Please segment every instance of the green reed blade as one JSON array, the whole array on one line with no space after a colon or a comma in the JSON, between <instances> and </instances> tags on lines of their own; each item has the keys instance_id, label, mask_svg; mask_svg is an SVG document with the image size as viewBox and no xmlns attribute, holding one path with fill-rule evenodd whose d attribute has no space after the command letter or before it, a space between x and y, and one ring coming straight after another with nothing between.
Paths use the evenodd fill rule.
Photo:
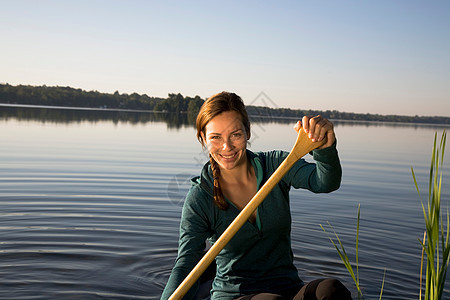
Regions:
<instances>
[{"instance_id":1,"label":"green reed blade","mask_svg":"<svg viewBox=\"0 0 450 300\"><path fill-rule=\"evenodd\" d=\"M382 284L380 292L379 300L383 299L382 298L382 295L384 287L385 280L386 270L387 269L384 269L384 273L383 277Z\"/></svg>"},{"instance_id":2,"label":"green reed blade","mask_svg":"<svg viewBox=\"0 0 450 300\"><path fill-rule=\"evenodd\" d=\"M358 253L359 237L359 233L360 215L360 204L358 204L358 209L357 222L357 226L356 243L355 247L356 249L356 261L357 279L357 283L359 287L359 268Z\"/></svg>"},{"instance_id":3,"label":"green reed blade","mask_svg":"<svg viewBox=\"0 0 450 300\"><path fill-rule=\"evenodd\" d=\"M416 178L413 168L412 166L411 169L412 174L416 189L419 195L419 199L421 197L420 194L420 192ZM423 207L423 204L422 205Z\"/></svg>"},{"instance_id":4,"label":"green reed blade","mask_svg":"<svg viewBox=\"0 0 450 300\"><path fill-rule=\"evenodd\" d=\"M321 224L319 224L322 229L326 234L338 253L338 254L356 285L358 293L358 299L363 296L360 288L359 283L355 276L354 272L347 254L346 253L343 245L339 237L335 231L332 225L328 222L327 222L329 226L332 230L339 244L340 248L338 247L337 243L333 240L325 229Z\"/></svg>"}]
</instances>

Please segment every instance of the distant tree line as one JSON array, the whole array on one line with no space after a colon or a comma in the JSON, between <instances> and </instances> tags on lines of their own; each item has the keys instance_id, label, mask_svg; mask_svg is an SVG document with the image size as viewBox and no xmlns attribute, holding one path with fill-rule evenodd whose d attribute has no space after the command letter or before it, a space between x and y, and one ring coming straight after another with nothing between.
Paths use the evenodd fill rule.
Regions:
<instances>
[{"instance_id":1,"label":"distant tree line","mask_svg":"<svg viewBox=\"0 0 450 300\"><path fill-rule=\"evenodd\" d=\"M411 123L434 124L450 124L450 117L432 116L420 116L388 115L372 114L366 113L366 114L346 112L342 112L334 110L332 111L328 110L324 111L316 110L295 110L287 108L276 108L276 109L264 107L247 106L248 113L252 116L266 116L274 118L298 118L305 115L310 116L321 115L329 119L338 120L380 122L396 122Z\"/></svg>"},{"instance_id":2,"label":"distant tree line","mask_svg":"<svg viewBox=\"0 0 450 300\"><path fill-rule=\"evenodd\" d=\"M95 91L86 91L69 87L60 87L36 86L22 85L14 86L7 84L0 84L0 103L53 106L72 107L115 109L142 110L172 112L176 113L185 112L197 112L204 101L198 95L194 98L184 97L180 94L169 94L167 98L151 97L145 94L141 95L136 93L128 94L121 94L117 91L112 94Z\"/></svg>"},{"instance_id":3,"label":"distant tree line","mask_svg":"<svg viewBox=\"0 0 450 300\"><path fill-rule=\"evenodd\" d=\"M112 94L95 91L86 91L69 87L60 87L36 86L22 85L14 86L7 84L0 84L0 103L11 104L19 104L52 106L115 109L138 110L163 112L180 114L181 113L186 113L191 116L189 119L193 120L192 116L196 115L204 101L201 97L197 96L193 97L185 97L179 93L177 94L169 94L167 98L151 97L145 94L141 95L136 93L128 94L121 94L117 91ZM276 119L285 118L298 118L304 115L315 115L320 114L329 119L341 120L364 121L391 122L419 123L440 124L450 124L450 117L426 116L408 116L369 114L348 113L350 112L307 110L297 110L286 108L273 108L257 106L247 106L248 114L254 118L272 118Z\"/></svg>"}]
</instances>

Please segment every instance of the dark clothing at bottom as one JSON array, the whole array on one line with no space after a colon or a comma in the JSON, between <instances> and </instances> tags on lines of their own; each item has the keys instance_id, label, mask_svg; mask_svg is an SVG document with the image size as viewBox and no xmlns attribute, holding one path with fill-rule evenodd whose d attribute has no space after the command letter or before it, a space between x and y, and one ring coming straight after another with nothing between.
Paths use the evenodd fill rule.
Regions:
<instances>
[{"instance_id":1,"label":"dark clothing at bottom","mask_svg":"<svg viewBox=\"0 0 450 300\"><path fill-rule=\"evenodd\" d=\"M289 291L283 295L267 293L263 293L243 296L235 299L236 300L306 300L351 300L351 293L339 280L335 279L319 279L310 282L302 287L299 291L297 290Z\"/></svg>"}]
</instances>

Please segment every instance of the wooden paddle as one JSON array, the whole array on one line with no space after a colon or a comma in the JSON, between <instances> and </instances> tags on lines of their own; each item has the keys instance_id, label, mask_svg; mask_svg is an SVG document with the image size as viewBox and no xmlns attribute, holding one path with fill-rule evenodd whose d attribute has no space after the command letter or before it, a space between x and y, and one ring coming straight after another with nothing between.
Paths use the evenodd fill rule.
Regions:
<instances>
[{"instance_id":1,"label":"wooden paddle","mask_svg":"<svg viewBox=\"0 0 450 300\"><path fill-rule=\"evenodd\" d=\"M178 287L168 300L177 300L182 298L199 278L219 253L244 224L275 186L298 160L314 149L322 145L327 141L325 139L319 142L313 142L308 136L302 128L301 128L294 146L290 153L261 188L243 209L235 219L224 232Z\"/></svg>"}]
</instances>

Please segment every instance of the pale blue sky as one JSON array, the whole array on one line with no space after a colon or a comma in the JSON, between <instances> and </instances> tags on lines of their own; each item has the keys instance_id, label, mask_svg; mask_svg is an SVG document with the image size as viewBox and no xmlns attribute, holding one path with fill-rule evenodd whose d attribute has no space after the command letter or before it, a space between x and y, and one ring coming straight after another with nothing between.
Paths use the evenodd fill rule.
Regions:
<instances>
[{"instance_id":1,"label":"pale blue sky","mask_svg":"<svg viewBox=\"0 0 450 300\"><path fill-rule=\"evenodd\" d=\"M223 90L233 91L241 95L246 103L263 104L257 96L263 91L277 107L387 114L450 116L450 1L379 0L375 1L125 1L11 1L0 2L0 83L58 86L67 86L103 92L137 93L163 97L170 93L206 97Z\"/></svg>"}]
</instances>

